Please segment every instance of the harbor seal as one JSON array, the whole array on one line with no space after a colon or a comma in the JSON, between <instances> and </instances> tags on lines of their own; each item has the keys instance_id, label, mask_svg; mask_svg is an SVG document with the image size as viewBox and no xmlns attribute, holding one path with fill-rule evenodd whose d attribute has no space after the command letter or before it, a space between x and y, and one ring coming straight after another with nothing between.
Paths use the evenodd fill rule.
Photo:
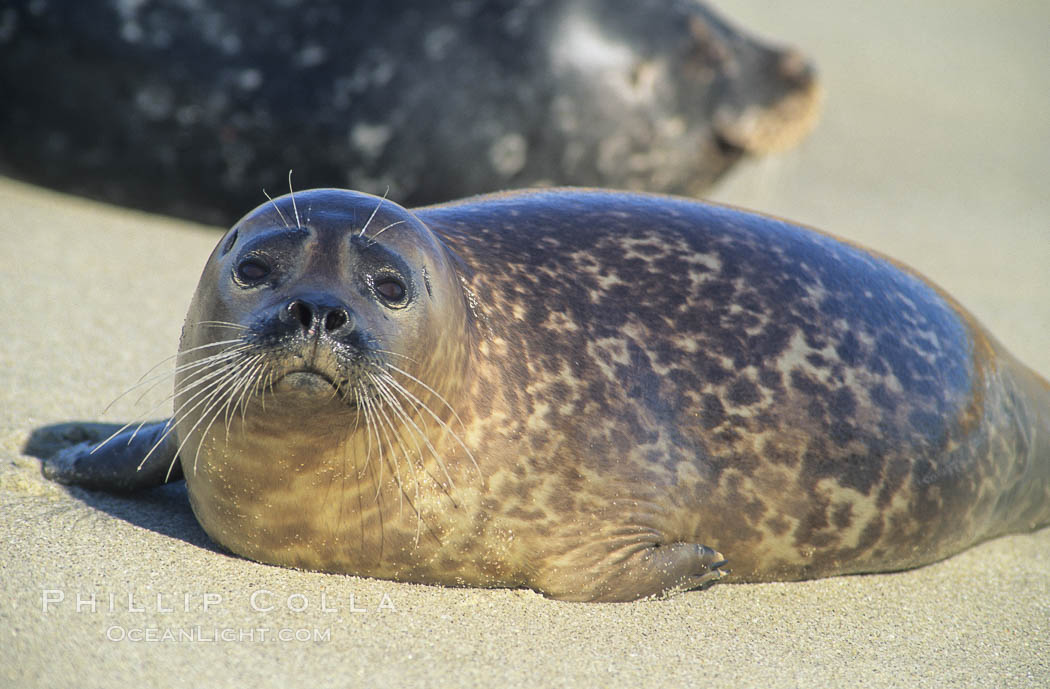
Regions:
<instances>
[{"instance_id":1,"label":"harbor seal","mask_svg":"<svg viewBox=\"0 0 1050 689\"><path fill-rule=\"evenodd\" d=\"M556 599L623 602L704 586L731 572L738 581L789 580L910 568L941 559L985 539L1050 523L1050 385L1018 362L954 300L906 266L828 235L761 215L672 197L573 189L507 193L413 210L352 190L320 189L284 196L247 214L222 238L206 264L184 326L175 376L174 419L122 433L92 454L80 446L44 469L56 481L127 491L159 483L172 471L184 473L193 510L209 537L240 556L284 566L444 585L529 587Z\"/></svg>"}]
</instances>

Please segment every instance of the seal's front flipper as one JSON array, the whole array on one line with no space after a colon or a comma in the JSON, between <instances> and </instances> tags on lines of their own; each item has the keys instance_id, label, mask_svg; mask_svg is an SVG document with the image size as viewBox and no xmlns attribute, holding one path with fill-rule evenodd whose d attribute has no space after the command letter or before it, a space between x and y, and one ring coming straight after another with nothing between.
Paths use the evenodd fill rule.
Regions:
<instances>
[{"instance_id":1,"label":"seal's front flipper","mask_svg":"<svg viewBox=\"0 0 1050 689\"><path fill-rule=\"evenodd\" d=\"M724 569L727 561L720 552L701 544L677 542L653 546L638 552L632 557L625 560L619 577L605 583L605 589L596 600L623 601L657 597L667 597L683 591L706 588L729 574L730 570Z\"/></svg>"},{"instance_id":2,"label":"seal's front flipper","mask_svg":"<svg viewBox=\"0 0 1050 689\"><path fill-rule=\"evenodd\" d=\"M177 455L177 440L169 421L160 421L129 429L101 442L83 442L60 450L46 460L43 469L44 476L56 482L97 490L124 493L157 486L170 481L182 480L183 474Z\"/></svg>"},{"instance_id":3,"label":"seal's front flipper","mask_svg":"<svg viewBox=\"0 0 1050 689\"><path fill-rule=\"evenodd\" d=\"M537 588L552 598L581 601L613 602L666 597L682 591L706 588L729 574L724 556L710 547L694 543L675 542L663 544L651 544L641 548L633 547L630 553L614 557L616 563L611 565L606 557L588 566L568 566L549 573Z\"/></svg>"}]
</instances>

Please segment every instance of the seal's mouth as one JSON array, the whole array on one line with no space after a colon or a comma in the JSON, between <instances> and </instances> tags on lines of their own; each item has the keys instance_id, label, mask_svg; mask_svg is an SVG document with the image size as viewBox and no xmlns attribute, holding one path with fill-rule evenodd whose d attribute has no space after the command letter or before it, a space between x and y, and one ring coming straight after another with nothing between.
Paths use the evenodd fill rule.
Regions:
<instances>
[{"instance_id":1,"label":"seal's mouth","mask_svg":"<svg viewBox=\"0 0 1050 689\"><path fill-rule=\"evenodd\" d=\"M341 394L344 387L327 374L314 368L303 368L288 371L273 382L274 389L285 389L301 393L311 394L322 393L326 395L331 395L333 391Z\"/></svg>"},{"instance_id":2,"label":"seal's mouth","mask_svg":"<svg viewBox=\"0 0 1050 689\"><path fill-rule=\"evenodd\" d=\"M314 368L296 368L288 371L273 379L270 389L283 395L294 396L302 404L327 403L334 399L339 401L351 410L358 409L359 393L354 392L354 385L351 381L337 379L328 373Z\"/></svg>"}]
</instances>

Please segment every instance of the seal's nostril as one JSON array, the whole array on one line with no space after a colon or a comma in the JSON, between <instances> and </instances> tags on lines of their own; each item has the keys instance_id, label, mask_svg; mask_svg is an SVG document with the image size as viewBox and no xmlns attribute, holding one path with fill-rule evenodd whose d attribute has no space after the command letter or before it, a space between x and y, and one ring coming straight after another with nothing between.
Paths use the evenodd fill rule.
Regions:
<instances>
[{"instance_id":1,"label":"seal's nostril","mask_svg":"<svg viewBox=\"0 0 1050 689\"><path fill-rule=\"evenodd\" d=\"M309 329L313 322L313 311L308 303L299 300L294 300L286 307L289 315L292 319L298 321L304 329Z\"/></svg>"},{"instance_id":2,"label":"seal's nostril","mask_svg":"<svg viewBox=\"0 0 1050 689\"><path fill-rule=\"evenodd\" d=\"M352 323L351 314L345 306L332 302L327 302L323 300L296 298L286 303L279 314L279 318L286 327L301 328L302 332L312 336L320 332L326 333L331 336L337 336L349 330Z\"/></svg>"},{"instance_id":3,"label":"seal's nostril","mask_svg":"<svg viewBox=\"0 0 1050 689\"><path fill-rule=\"evenodd\" d=\"M325 329L330 332L337 330L346 324L349 319L345 310L340 308L336 308L329 312L325 318Z\"/></svg>"}]
</instances>

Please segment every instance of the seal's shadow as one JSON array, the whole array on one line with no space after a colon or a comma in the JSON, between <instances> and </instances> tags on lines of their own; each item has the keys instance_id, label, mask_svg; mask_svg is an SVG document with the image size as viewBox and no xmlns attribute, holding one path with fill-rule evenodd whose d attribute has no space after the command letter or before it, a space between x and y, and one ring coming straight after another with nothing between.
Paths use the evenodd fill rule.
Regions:
<instances>
[{"instance_id":1,"label":"seal's shadow","mask_svg":"<svg viewBox=\"0 0 1050 689\"><path fill-rule=\"evenodd\" d=\"M90 506L127 522L162 535L181 540L204 549L229 556L229 553L211 541L198 523L190 507L185 482L179 481L158 487L121 495L67 486L70 495ZM100 442L122 427L118 424L74 421L43 426L33 429L23 448L24 454L36 457L45 464L61 450L83 442Z\"/></svg>"}]
</instances>

